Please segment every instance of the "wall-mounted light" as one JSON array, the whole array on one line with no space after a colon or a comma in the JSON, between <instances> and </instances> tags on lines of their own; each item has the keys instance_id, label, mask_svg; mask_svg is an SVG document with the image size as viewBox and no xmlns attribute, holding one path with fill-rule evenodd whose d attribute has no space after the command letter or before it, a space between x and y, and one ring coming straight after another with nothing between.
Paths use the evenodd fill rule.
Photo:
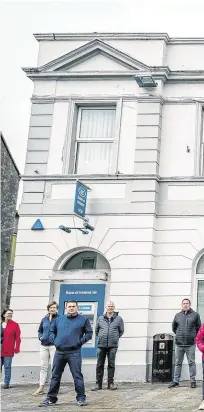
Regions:
<instances>
[{"instance_id":1,"label":"wall-mounted light","mask_svg":"<svg viewBox=\"0 0 204 412\"><path fill-rule=\"evenodd\" d=\"M65 227L64 225L60 225L59 228L61 230L67 233L71 233L73 229L74 230L78 230L82 232L84 234L89 234L89 231L94 231L94 227L92 226L87 222L87 221L83 223L83 227Z\"/></svg>"},{"instance_id":2,"label":"wall-mounted light","mask_svg":"<svg viewBox=\"0 0 204 412\"><path fill-rule=\"evenodd\" d=\"M150 88L157 87L157 83L155 81L152 76L134 76L135 79L139 86L139 87Z\"/></svg>"}]
</instances>

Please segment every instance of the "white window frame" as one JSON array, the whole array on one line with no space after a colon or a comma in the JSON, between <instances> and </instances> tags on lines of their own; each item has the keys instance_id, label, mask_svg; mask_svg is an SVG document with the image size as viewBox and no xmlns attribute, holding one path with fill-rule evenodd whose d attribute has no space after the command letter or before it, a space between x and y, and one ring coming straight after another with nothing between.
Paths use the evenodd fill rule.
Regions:
<instances>
[{"instance_id":1,"label":"white window frame","mask_svg":"<svg viewBox=\"0 0 204 412\"><path fill-rule=\"evenodd\" d=\"M201 174L203 177L204 173L204 105L201 110L202 110L201 113Z\"/></svg>"},{"instance_id":2,"label":"white window frame","mask_svg":"<svg viewBox=\"0 0 204 412\"><path fill-rule=\"evenodd\" d=\"M204 281L204 273L202 274L197 273L197 266L200 259L204 254L204 250L201 251L203 252L200 252L195 262L194 266L193 275L194 279L193 286L194 291L193 296L192 305L194 310L197 311L198 307L198 301L197 297L198 293L198 282L200 281Z\"/></svg>"},{"instance_id":3,"label":"white window frame","mask_svg":"<svg viewBox=\"0 0 204 412\"><path fill-rule=\"evenodd\" d=\"M72 173L77 174L76 170L77 168L77 160L78 144L81 143L91 143L95 144L100 143L112 143L113 146L112 149L111 163L109 166L109 170L108 174L111 173L112 175L113 171L113 164L112 166L114 155L114 142L115 138L116 120L116 106L106 106L108 105L99 106L95 105L97 106L80 106L78 109L77 127L76 134L75 142L74 161L74 169ZM82 138L80 137L80 133L82 118L82 112L84 109L87 110L114 110L115 112L115 123L114 127L113 136L109 138Z\"/></svg>"},{"instance_id":4,"label":"white window frame","mask_svg":"<svg viewBox=\"0 0 204 412\"><path fill-rule=\"evenodd\" d=\"M75 173L76 167L76 159L77 141L83 142L85 140L79 137L80 124L78 116L81 116L80 109L92 108L93 109L102 109L106 108L115 109L115 130L113 139L95 139L95 141L100 142L113 142L111 165L110 166L110 174L116 174L118 171L119 151L120 135L122 112L122 105L123 103L122 98L118 98L114 99L99 99L90 99L71 100L70 105L68 117L68 121L67 134L63 152L63 174L71 174L75 176L79 176L79 174ZM102 175L100 174L94 173L91 175ZM93 138L89 140L93 142ZM74 144L74 150L72 149ZM86 142L88 141L86 138Z\"/></svg>"},{"instance_id":5,"label":"white window frame","mask_svg":"<svg viewBox=\"0 0 204 412\"><path fill-rule=\"evenodd\" d=\"M194 176L199 176L199 177L204 175L204 105L199 102L196 102L196 113L195 134L195 141L194 162Z\"/></svg>"}]
</instances>

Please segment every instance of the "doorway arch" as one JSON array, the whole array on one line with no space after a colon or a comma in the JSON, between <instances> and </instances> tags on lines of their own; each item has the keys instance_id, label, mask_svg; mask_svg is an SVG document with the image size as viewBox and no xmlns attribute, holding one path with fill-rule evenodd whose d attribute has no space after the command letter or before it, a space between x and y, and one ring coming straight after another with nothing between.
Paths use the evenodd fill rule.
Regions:
<instances>
[{"instance_id":1,"label":"doorway arch","mask_svg":"<svg viewBox=\"0 0 204 412\"><path fill-rule=\"evenodd\" d=\"M108 261L105 256L96 249L88 247L77 247L65 252L56 262L53 268L51 279L50 298L59 302L61 285L66 284L74 285L75 284L93 285L94 284L105 284L105 298L104 305L108 299L110 292L110 286L111 270L110 265Z\"/></svg>"},{"instance_id":2,"label":"doorway arch","mask_svg":"<svg viewBox=\"0 0 204 412\"><path fill-rule=\"evenodd\" d=\"M88 266L88 259L91 265L91 261L93 266L94 267L87 267L88 270L92 269L105 270L110 271L110 265L108 261L104 255L96 249L88 247L78 247L70 250L66 252L58 259L53 268L54 272L58 271L75 270L86 269L81 266L83 259L87 259L86 263L84 262ZM71 267L74 266L76 267Z\"/></svg>"},{"instance_id":3,"label":"doorway arch","mask_svg":"<svg viewBox=\"0 0 204 412\"><path fill-rule=\"evenodd\" d=\"M195 286L195 290L196 296L195 297L196 305L195 310L197 310L200 315L202 323L204 322L204 251L203 251L201 252L200 252L196 262L195 265L195 282L196 282Z\"/></svg>"}]
</instances>

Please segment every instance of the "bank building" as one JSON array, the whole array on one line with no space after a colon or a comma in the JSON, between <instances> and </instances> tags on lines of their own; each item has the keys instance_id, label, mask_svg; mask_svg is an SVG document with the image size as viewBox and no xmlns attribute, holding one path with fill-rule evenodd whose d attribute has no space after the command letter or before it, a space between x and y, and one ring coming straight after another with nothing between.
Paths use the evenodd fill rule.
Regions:
<instances>
[{"instance_id":1,"label":"bank building","mask_svg":"<svg viewBox=\"0 0 204 412\"><path fill-rule=\"evenodd\" d=\"M171 38L165 33L75 33L71 34L46 33L34 35L39 44L37 67L22 68L33 85L33 89L25 171L23 175L23 194L21 203L12 291L11 304L22 330L22 351L14 359L14 379L19 382L37 381L40 369L39 342L37 332L41 318L45 315L48 301L55 300L59 302L59 312L63 313L66 300L75 297L79 302L81 312L88 315L94 327L98 315L103 313L106 301L113 300L125 323L125 333L120 342L117 356L116 381L143 381L151 379L153 338L154 334L171 333L172 318L180 309L182 297L191 298L193 309L198 310L204 322L204 170L203 166L204 112L204 38ZM83 350L83 370L86 380L94 380L96 360L96 334ZM201 378L201 355L197 352L198 374ZM78 201L78 214L83 215L85 203L86 199L85 220L77 216L75 208ZM186 363L183 369L183 378L188 378L188 368ZM63 379L72 379L66 370Z\"/></svg>"}]
</instances>

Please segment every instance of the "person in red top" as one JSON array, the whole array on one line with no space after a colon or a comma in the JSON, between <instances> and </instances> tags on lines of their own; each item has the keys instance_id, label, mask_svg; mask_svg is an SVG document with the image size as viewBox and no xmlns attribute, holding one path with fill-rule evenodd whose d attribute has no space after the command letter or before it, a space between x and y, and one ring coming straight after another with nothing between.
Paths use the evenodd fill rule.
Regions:
<instances>
[{"instance_id":1,"label":"person in red top","mask_svg":"<svg viewBox=\"0 0 204 412\"><path fill-rule=\"evenodd\" d=\"M203 391L202 396L203 400L199 408L199 410L204 410L204 323L200 328L197 334L196 339L196 344L198 348L202 353L202 357L203 375Z\"/></svg>"},{"instance_id":2,"label":"person in red top","mask_svg":"<svg viewBox=\"0 0 204 412\"><path fill-rule=\"evenodd\" d=\"M14 353L16 354L20 352L20 343L21 341L20 336L21 332L18 324L12 320L13 312L11 309L5 309L2 314L1 333L1 371L4 365L4 372L5 376L4 381L4 389L8 389L10 386L9 386L11 378L11 366Z\"/></svg>"}]
</instances>

